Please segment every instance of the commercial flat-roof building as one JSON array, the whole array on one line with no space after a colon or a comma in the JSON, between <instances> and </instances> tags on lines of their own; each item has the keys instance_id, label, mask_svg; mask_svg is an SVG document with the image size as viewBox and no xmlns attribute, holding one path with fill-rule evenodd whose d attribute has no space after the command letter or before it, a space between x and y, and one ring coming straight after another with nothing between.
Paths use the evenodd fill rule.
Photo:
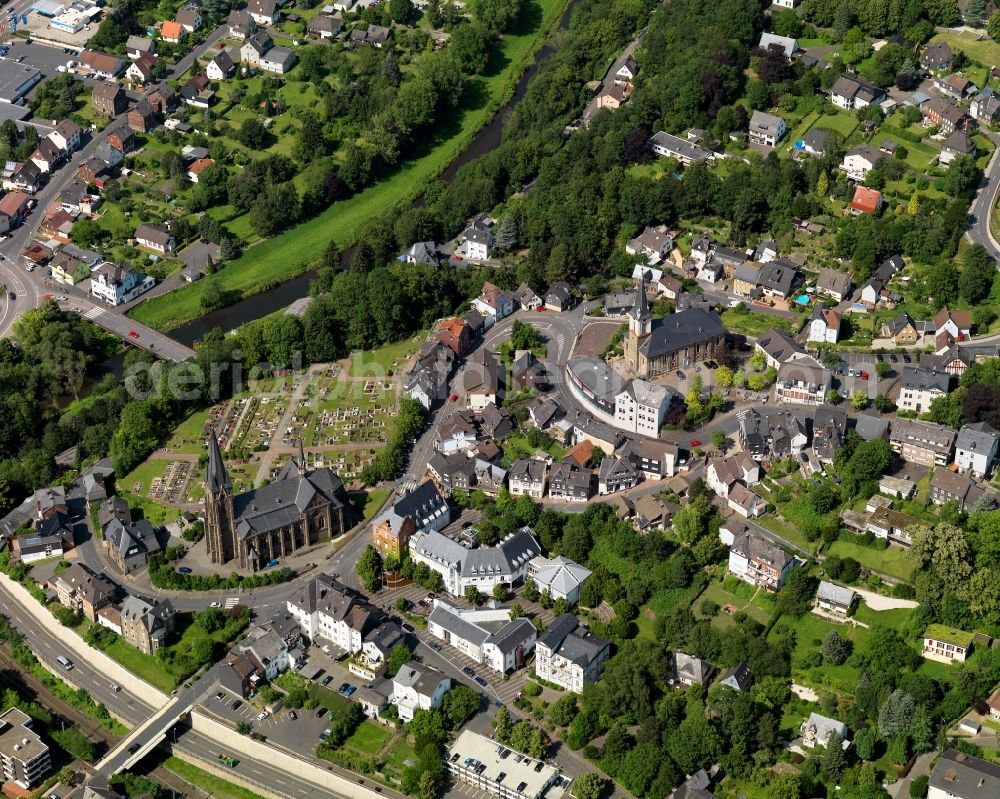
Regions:
<instances>
[{"instance_id":1,"label":"commercial flat-roof building","mask_svg":"<svg viewBox=\"0 0 1000 799\"><path fill-rule=\"evenodd\" d=\"M42 72L24 63L17 63L13 60L2 60L0 64L0 102L16 104L42 79Z\"/></svg>"},{"instance_id":2,"label":"commercial flat-roof building","mask_svg":"<svg viewBox=\"0 0 1000 799\"><path fill-rule=\"evenodd\" d=\"M446 766L457 781L479 788L503 799L539 799L560 777L559 769L515 751L470 730L464 730L446 753Z\"/></svg>"},{"instance_id":3,"label":"commercial flat-roof building","mask_svg":"<svg viewBox=\"0 0 1000 799\"><path fill-rule=\"evenodd\" d=\"M11 782L26 791L39 784L51 770L51 764L49 748L33 730L31 718L17 707L11 707L0 716L0 763L4 782Z\"/></svg>"}]
</instances>

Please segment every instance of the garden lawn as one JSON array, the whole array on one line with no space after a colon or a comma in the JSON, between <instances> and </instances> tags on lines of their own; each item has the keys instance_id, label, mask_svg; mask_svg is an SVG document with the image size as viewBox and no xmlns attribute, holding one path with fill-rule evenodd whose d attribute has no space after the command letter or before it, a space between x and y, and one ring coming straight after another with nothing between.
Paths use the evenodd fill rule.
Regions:
<instances>
[{"instance_id":1,"label":"garden lawn","mask_svg":"<svg viewBox=\"0 0 1000 799\"><path fill-rule=\"evenodd\" d=\"M858 561L863 567L871 569L908 582L913 574L915 566L907 551L893 547L883 550L879 550L856 543L839 539L828 546L826 551L827 555L835 555L841 558L851 557Z\"/></svg>"},{"instance_id":2,"label":"garden lawn","mask_svg":"<svg viewBox=\"0 0 1000 799\"><path fill-rule=\"evenodd\" d=\"M401 736L386 753L384 772L387 777L393 777L400 779L403 769L407 767L409 761L411 763L415 761L415 752L413 746L407 741L405 736Z\"/></svg>"},{"instance_id":3,"label":"garden lawn","mask_svg":"<svg viewBox=\"0 0 1000 799\"><path fill-rule=\"evenodd\" d=\"M177 686L178 680L173 674L169 673L165 665L156 658L141 652L126 642L124 638L118 637L111 646L104 650L109 656L138 677L167 694Z\"/></svg>"},{"instance_id":4,"label":"garden lawn","mask_svg":"<svg viewBox=\"0 0 1000 799\"><path fill-rule=\"evenodd\" d=\"M757 337L770 328L774 328L786 332L793 332L791 323L783 317L752 311L745 314L739 313L734 309L725 309L720 316L725 328L730 332L743 334L749 336Z\"/></svg>"},{"instance_id":5,"label":"garden lawn","mask_svg":"<svg viewBox=\"0 0 1000 799\"><path fill-rule=\"evenodd\" d=\"M911 168L920 172L926 172L931 164L935 162L941 150L925 143L914 143L890 132L884 133L880 130L873 137L873 145L878 146L883 140L890 140L907 149L907 155L903 162Z\"/></svg>"},{"instance_id":6,"label":"garden lawn","mask_svg":"<svg viewBox=\"0 0 1000 799\"><path fill-rule=\"evenodd\" d=\"M993 65L1000 64L1000 45L987 37L981 38L973 34L946 32L937 34L931 39L931 43L942 42L947 42L953 51L962 50L971 59L983 65Z\"/></svg>"},{"instance_id":7,"label":"garden lawn","mask_svg":"<svg viewBox=\"0 0 1000 799\"><path fill-rule=\"evenodd\" d=\"M858 121L856 117L846 112L839 110L833 114L823 114L813 127L821 129L830 130L838 133L846 140L854 131L858 125Z\"/></svg>"},{"instance_id":8,"label":"garden lawn","mask_svg":"<svg viewBox=\"0 0 1000 799\"><path fill-rule=\"evenodd\" d=\"M142 518L148 519L154 527L161 526L179 517L179 510L162 505L144 496L134 494L120 485L119 494L126 500L134 512L137 508L142 511Z\"/></svg>"},{"instance_id":9,"label":"garden lawn","mask_svg":"<svg viewBox=\"0 0 1000 799\"><path fill-rule=\"evenodd\" d=\"M375 756L393 737L393 733L383 725L377 724L369 720L365 720L360 724L352 735L346 740L345 745L363 754Z\"/></svg>"},{"instance_id":10,"label":"garden lawn","mask_svg":"<svg viewBox=\"0 0 1000 799\"><path fill-rule=\"evenodd\" d=\"M693 611L697 617L704 617L698 608L704 600L711 600L720 606L720 610L712 620L713 625L720 628L724 628L733 624L732 616L721 609L730 604L739 611L743 611L761 624L766 624L772 612L764 604L773 604L766 598L760 596L749 599L730 592L722 582L717 580L710 583L706 588L696 599L694 603Z\"/></svg>"},{"instance_id":11,"label":"garden lawn","mask_svg":"<svg viewBox=\"0 0 1000 799\"><path fill-rule=\"evenodd\" d=\"M807 613L800 617L781 616L775 626L775 630L783 624L796 632L796 644L792 654L792 675L798 682L804 682L812 687L825 687L838 692L853 695L859 674L858 670L848 662L838 666L827 663L811 668L806 668L804 664L805 658L818 650L826 636L835 629L841 636L854 642L855 650L864 649L865 642L870 635L869 629L833 623L811 613ZM772 639L777 639L777 633L773 630L771 634Z\"/></svg>"},{"instance_id":12,"label":"garden lawn","mask_svg":"<svg viewBox=\"0 0 1000 799\"><path fill-rule=\"evenodd\" d=\"M536 447L531 447L525 437L517 435L513 435L505 438L502 443L502 449L505 457L511 464L521 458L529 457L536 451ZM566 451L554 441L545 451L557 459L561 458Z\"/></svg>"},{"instance_id":13,"label":"garden lawn","mask_svg":"<svg viewBox=\"0 0 1000 799\"><path fill-rule=\"evenodd\" d=\"M359 351L352 353L349 359L348 374L353 377L361 377L365 376L384 377L391 371L398 371L401 367L404 360L416 353L423 338L422 333L411 338L368 351Z\"/></svg>"},{"instance_id":14,"label":"garden lawn","mask_svg":"<svg viewBox=\"0 0 1000 799\"><path fill-rule=\"evenodd\" d=\"M904 608L882 611L873 611L863 600L858 606L854 618L870 626L880 624L898 630L904 629L913 613L912 609Z\"/></svg>"},{"instance_id":15,"label":"garden lawn","mask_svg":"<svg viewBox=\"0 0 1000 799\"><path fill-rule=\"evenodd\" d=\"M419 195L428 181L442 172L468 145L476 133L492 118L512 92L516 79L528 65L531 57L557 23L566 5L566 0L534 0L522 10L522 19L534 21L528 30L517 29L503 36L495 60L504 66L492 75L473 79L463 98L465 107L437 126L438 135L428 135L425 149L417 156L403 163L392 176L346 200L334 203L327 210L279 235L249 248L241 257L227 264L217 274L222 289L246 297L307 271L332 238L342 246L354 243L367 222L407 203ZM207 282L200 281L139 304L132 312L136 320L166 331L202 314L201 301Z\"/></svg>"},{"instance_id":16,"label":"garden lawn","mask_svg":"<svg viewBox=\"0 0 1000 799\"><path fill-rule=\"evenodd\" d=\"M166 768L192 785L197 785L206 795L210 795L215 799L264 799L260 795L240 786L233 784L198 767L171 755L163 763ZM230 755L240 761L239 752L235 752Z\"/></svg>"},{"instance_id":17,"label":"garden lawn","mask_svg":"<svg viewBox=\"0 0 1000 799\"><path fill-rule=\"evenodd\" d=\"M389 493L388 489L377 488L362 492L352 493L351 497L364 522L369 521L375 514L385 501Z\"/></svg>"}]
</instances>

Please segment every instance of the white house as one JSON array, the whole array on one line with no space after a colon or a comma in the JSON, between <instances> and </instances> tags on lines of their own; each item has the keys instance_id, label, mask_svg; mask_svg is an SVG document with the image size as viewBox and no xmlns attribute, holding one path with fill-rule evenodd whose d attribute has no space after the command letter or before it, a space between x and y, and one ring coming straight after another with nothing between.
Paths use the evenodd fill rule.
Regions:
<instances>
[{"instance_id":1,"label":"white house","mask_svg":"<svg viewBox=\"0 0 1000 799\"><path fill-rule=\"evenodd\" d=\"M399 718L404 721L411 721L417 709L441 709L444 694L452 687L450 678L429 666L411 661L400 668L392 682L393 687L392 700L397 707Z\"/></svg>"},{"instance_id":2,"label":"white house","mask_svg":"<svg viewBox=\"0 0 1000 799\"><path fill-rule=\"evenodd\" d=\"M841 586L828 581L821 581L818 587L816 601L817 607L828 612L845 616L856 599L858 595L853 589Z\"/></svg>"},{"instance_id":3,"label":"white house","mask_svg":"<svg viewBox=\"0 0 1000 799\"><path fill-rule=\"evenodd\" d=\"M779 367L775 387L775 400L779 403L817 405L822 405L832 384L832 376L830 371L811 358L802 358L786 362Z\"/></svg>"},{"instance_id":4,"label":"white house","mask_svg":"<svg viewBox=\"0 0 1000 799\"><path fill-rule=\"evenodd\" d=\"M526 577L529 562L542 552L531 528L525 527L510 535L496 546L468 549L442 533L432 530L415 533L409 541L410 559L416 563L422 563L442 576L447 591L454 596L462 597L467 587L477 588L481 594L490 595L496 585L501 584L509 587L521 582Z\"/></svg>"},{"instance_id":5,"label":"white house","mask_svg":"<svg viewBox=\"0 0 1000 799\"><path fill-rule=\"evenodd\" d=\"M483 285L480 296L472 301L472 307L487 319L487 327L513 313L515 309L513 298L494 284L488 282Z\"/></svg>"},{"instance_id":6,"label":"white house","mask_svg":"<svg viewBox=\"0 0 1000 799\"><path fill-rule=\"evenodd\" d=\"M538 677L576 693L582 693L585 684L595 682L609 656L610 643L579 626L578 618L568 612L555 619L537 640L535 647L535 672Z\"/></svg>"},{"instance_id":7,"label":"white house","mask_svg":"<svg viewBox=\"0 0 1000 799\"><path fill-rule=\"evenodd\" d=\"M885 155L869 144L860 144L851 148L846 154L841 164L841 168L849 178L858 181L863 181Z\"/></svg>"},{"instance_id":8,"label":"white house","mask_svg":"<svg viewBox=\"0 0 1000 799\"><path fill-rule=\"evenodd\" d=\"M665 232L656 228L647 226L641 234L627 243L625 249L627 254L640 256L646 259L647 263L651 265L660 263L673 247L673 239Z\"/></svg>"},{"instance_id":9,"label":"white house","mask_svg":"<svg viewBox=\"0 0 1000 799\"><path fill-rule=\"evenodd\" d=\"M947 373L916 367L905 367L902 375L898 406L903 410L919 413L926 412L929 408L934 399L944 396L949 392L949 377Z\"/></svg>"},{"instance_id":10,"label":"white house","mask_svg":"<svg viewBox=\"0 0 1000 799\"><path fill-rule=\"evenodd\" d=\"M755 110L751 116L748 133L750 142L769 147L774 147L783 137L787 131L787 126L784 120L780 117Z\"/></svg>"},{"instance_id":11,"label":"white house","mask_svg":"<svg viewBox=\"0 0 1000 799\"><path fill-rule=\"evenodd\" d=\"M534 580L539 591L548 590L553 599L564 599L571 605L575 605L579 600L580 591L584 582L588 579L593 572L561 555L551 560L540 555L529 561L527 577Z\"/></svg>"},{"instance_id":12,"label":"white house","mask_svg":"<svg viewBox=\"0 0 1000 799\"><path fill-rule=\"evenodd\" d=\"M831 735L836 734L842 739L844 750L850 745L847 736L848 730L846 724L835 719L829 718L816 713L811 713L808 719L802 722L800 729L803 745L811 749L818 745L825 747Z\"/></svg>"},{"instance_id":13,"label":"white house","mask_svg":"<svg viewBox=\"0 0 1000 799\"><path fill-rule=\"evenodd\" d=\"M484 665L502 674L508 673L522 667L535 646L537 634L533 624L524 617L510 619L510 609L499 608L461 609L436 598L428 619L427 629L429 633L466 655L477 663Z\"/></svg>"},{"instance_id":14,"label":"white house","mask_svg":"<svg viewBox=\"0 0 1000 799\"><path fill-rule=\"evenodd\" d=\"M998 453L998 442L1000 438L997 431L984 421L973 424L966 424L959 431L956 440L956 447L955 464L962 473L968 471L981 478L990 473Z\"/></svg>"},{"instance_id":15,"label":"white house","mask_svg":"<svg viewBox=\"0 0 1000 799\"><path fill-rule=\"evenodd\" d=\"M472 261L477 262L488 260L495 242L495 238L492 231L476 224L467 227L461 235L462 243L459 248L462 255Z\"/></svg>"},{"instance_id":16,"label":"white house","mask_svg":"<svg viewBox=\"0 0 1000 799\"><path fill-rule=\"evenodd\" d=\"M544 496L548 467L545 461L533 458L522 458L512 464L508 474L509 490L512 496L527 495L539 500Z\"/></svg>"},{"instance_id":17,"label":"white house","mask_svg":"<svg viewBox=\"0 0 1000 799\"><path fill-rule=\"evenodd\" d=\"M136 241L139 245L163 254L173 251L176 245L176 240L169 231L164 228L154 225L143 223L136 228L135 237Z\"/></svg>"},{"instance_id":18,"label":"white house","mask_svg":"<svg viewBox=\"0 0 1000 799\"><path fill-rule=\"evenodd\" d=\"M253 20L257 25L264 26L270 26L275 24L280 18L280 8L277 0L250 0L246 9Z\"/></svg>"},{"instance_id":19,"label":"white house","mask_svg":"<svg viewBox=\"0 0 1000 799\"><path fill-rule=\"evenodd\" d=\"M269 681L274 679L289 668L290 663L288 646L284 638L268 625L252 624L247 631L247 636L235 645L235 649L240 652L250 651L265 670L265 676Z\"/></svg>"},{"instance_id":20,"label":"white house","mask_svg":"<svg viewBox=\"0 0 1000 799\"><path fill-rule=\"evenodd\" d=\"M366 599L347 588L328 575L320 575L303 586L286 602L286 608L304 634L314 642L321 638L330 642L345 652L353 654L362 650L365 635L377 625L378 611L368 603Z\"/></svg>"},{"instance_id":21,"label":"white house","mask_svg":"<svg viewBox=\"0 0 1000 799\"><path fill-rule=\"evenodd\" d=\"M79 148L81 140L82 129L69 119L61 121L46 137L59 149L68 154Z\"/></svg>"},{"instance_id":22,"label":"white house","mask_svg":"<svg viewBox=\"0 0 1000 799\"><path fill-rule=\"evenodd\" d=\"M714 458L710 461L706 471L706 485L721 498L728 498L730 490L737 484L741 482L749 486L754 485L760 481L760 466L755 460L745 453L737 453L724 458Z\"/></svg>"},{"instance_id":23,"label":"white house","mask_svg":"<svg viewBox=\"0 0 1000 799\"><path fill-rule=\"evenodd\" d=\"M659 437L659 432L671 403L672 392L666 388L641 379L635 379L628 383L624 390L615 397L615 421L617 427L654 438Z\"/></svg>"},{"instance_id":24,"label":"white house","mask_svg":"<svg viewBox=\"0 0 1000 799\"><path fill-rule=\"evenodd\" d=\"M827 308L817 305L812 318L810 322L808 340L812 342L834 344L838 342L841 319L840 314L832 308Z\"/></svg>"},{"instance_id":25,"label":"white house","mask_svg":"<svg viewBox=\"0 0 1000 799\"><path fill-rule=\"evenodd\" d=\"M745 582L772 591L778 590L784 583L788 575L795 566L796 561L778 546L762 535L752 530L748 530L735 538L730 548L728 567L730 572Z\"/></svg>"},{"instance_id":26,"label":"white house","mask_svg":"<svg viewBox=\"0 0 1000 799\"><path fill-rule=\"evenodd\" d=\"M155 284L155 279L132 269L129 265L118 266L109 262L104 262L91 272L91 295L111 305L116 306L129 302L152 288Z\"/></svg>"}]
</instances>

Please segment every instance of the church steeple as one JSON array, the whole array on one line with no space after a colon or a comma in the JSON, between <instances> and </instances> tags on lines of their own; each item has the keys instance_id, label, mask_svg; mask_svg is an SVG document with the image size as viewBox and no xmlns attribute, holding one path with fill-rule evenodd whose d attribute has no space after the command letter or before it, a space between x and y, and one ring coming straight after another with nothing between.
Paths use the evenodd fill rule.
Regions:
<instances>
[{"instance_id":1,"label":"church steeple","mask_svg":"<svg viewBox=\"0 0 1000 799\"><path fill-rule=\"evenodd\" d=\"M306 472L306 460L304 452L303 438L298 438L298 471L301 476L305 476Z\"/></svg>"},{"instance_id":2,"label":"church steeple","mask_svg":"<svg viewBox=\"0 0 1000 799\"><path fill-rule=\"evenodd\" d=\"M629 318L629 333L637 337L644 337L651 332L652 319L648 304L646 293L646 281L644 276L637 290L635 302L627 314Z\"/></svg>"},{"instance_id":3,"label":"church steeple","mask_svg":"<svg viewBox=\"0 0 1000 799\"><path fill-rule=\"evenodd\" d=\"M206 494L213 497L223 492L232 493L232 483L225 466L216 433L213 429L210 437L208 446L209 454L205 480Z\"/></svg>"}]
</instances>

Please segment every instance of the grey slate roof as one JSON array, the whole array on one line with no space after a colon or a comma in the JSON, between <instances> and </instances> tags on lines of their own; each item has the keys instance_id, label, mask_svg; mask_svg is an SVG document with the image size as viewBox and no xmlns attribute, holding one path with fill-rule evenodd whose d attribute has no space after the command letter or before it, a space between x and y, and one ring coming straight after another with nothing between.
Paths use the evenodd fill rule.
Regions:
<instances>
[{"instance_id":1,"label":"grey slate roof","mask_svg":"<svg viewBox=\"0 0 1000 799\"><path fill-rule=\"evenodd\" d=\"M956 799L993 799L1000 795L1000 765L966 755L950 748L939 759L932 770L929 781L930 786Z\"/></svg>"},{"instance_id":2,"label":"grey slate roof","mask_svg":"<svg viewBox=\"0 0 1000 799\"><path fill-rule=\"evenodd\" d=\"M910 389L922 391L938 391L942 393L947 393L949 385L949 374L916 367L904 367L901 384L904 389Z\"/></svg>"},{"instance_id":3,"label":"grey slate roof","mask_svg":"<svg viewBox=\"0 0 1000 799\"><path fill-rule=\"evenodd\" d=\"M586 631L578 632L579 622L574 614L566 613L555 619L552 623L538 638L537 645L542 645L564 658L584 668L596 658L610 644L606 640Z\"/></svg>"},{"instance_id":4,"label":"grey slate roof","mask_svg":"<svg viewBox=\"0 0 1000 799\"><path fill-rule=\"evenodd\" d=\"M985 422L967 424L960 428L956 441L956 449L974 452L990 452L998 436L998 431Z\"/></svg>"},{"instance_id":5,"label":"grey slate roof","mask_svg":"<svg viewBox=\"0 0 1000 799\"><path fill-rule=\"evenodd\" d=\"M716 336L724 336L726 332L718 315L713 312L695 308L690 308L660 320L653 327L651 334L646 337L640 345L640 350L649 359L701 342L706 341Z\"/></svg>"},{"instance_id":6,"label":"grey slate roof","mask_svg":"<svg viewBox=\"0 0 1000 799\"><path fill-rule=\"evenodd\" d=\"M817 592L817 599L825 601L848 608L856 595L854 590L846 587L841 586L825 580L820 582Z\"/></svg>"}]
</instances>

